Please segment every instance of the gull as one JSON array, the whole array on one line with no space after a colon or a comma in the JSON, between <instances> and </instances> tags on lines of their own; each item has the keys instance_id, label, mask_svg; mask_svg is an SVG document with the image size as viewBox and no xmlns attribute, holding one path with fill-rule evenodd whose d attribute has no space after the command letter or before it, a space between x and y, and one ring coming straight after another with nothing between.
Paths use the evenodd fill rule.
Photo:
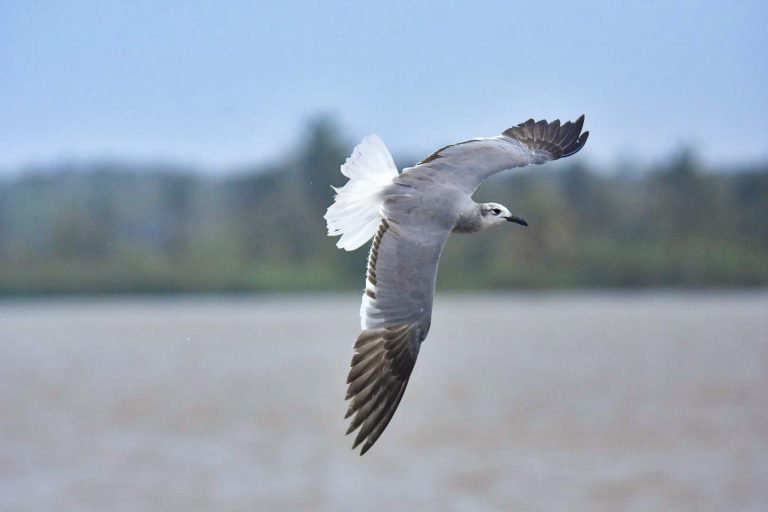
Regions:
<instances>
[{"instance_id":1,"label":"gull","mask_svg":"<svg viewBox=\"0 0 768 512\"><path fill-rule=\"evenodd\" d=\"M340 236L336 247L350 251L358 248L372 238L367 265L366 283L360 311L362 333L357 337L348 378L346 399L350 401L345 419L352 417L347 435L359 429L352 448L362 445L360 455L365 454L380 436L391 420L403 396L421 346L429 331L438 263L443 248L451 232L472 233L509 222L527 226L527 222L498 203L475 203L471 196L485 179L504 170L555 160L577 153L586 143L589 132L582 132L584 115L572 122L528 120L504 131L501 135L489 138L477 138L442 147L415 165L399 173L387 148L377 135L366 136L341 167L341 173L350 179L343 187L336 189L334 201L325 214L329 236Z\"/></svg>"}]
</instances>

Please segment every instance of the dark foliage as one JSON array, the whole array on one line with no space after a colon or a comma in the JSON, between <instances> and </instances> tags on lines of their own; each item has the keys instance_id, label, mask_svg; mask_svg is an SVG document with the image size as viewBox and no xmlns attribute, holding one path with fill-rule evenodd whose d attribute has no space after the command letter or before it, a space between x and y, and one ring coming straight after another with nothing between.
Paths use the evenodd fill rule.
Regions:
<instances>
[{"instance_id":1,"label":"dark foliage","mask_svg":"<svg viewBox=\"0 0 768 512\"><path fill-rule=\"evenodd\" d=\"M280 163L218 179L197 174L192 169L108 164L72 165L39 169L0 183L0 293L8 295L42 293L173 292L275 290L362 289L366 248L351 254L338 251L325 233L323 214L333 195L330 186L344 183L338 169L351 149L328 119L321 119L310 126L299 148ZM768 166L725 172L703 169L691 154L683 152L663 166L629 173L621 169L595 174L578 159L544 167L533 167L496 177L482 186L475 199L499 201L530 222L530 228L510 227L470 236L456 235L449 241L439 275L440 286L450 288L577 287L723 287L768 285Z\"/></svg>"}]
</instances>

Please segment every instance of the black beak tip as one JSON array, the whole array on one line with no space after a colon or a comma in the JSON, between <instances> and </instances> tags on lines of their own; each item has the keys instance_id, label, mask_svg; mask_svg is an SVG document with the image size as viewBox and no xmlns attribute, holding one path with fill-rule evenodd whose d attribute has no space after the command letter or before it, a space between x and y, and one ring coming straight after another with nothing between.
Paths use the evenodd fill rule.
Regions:
<instances>
[{"instance_id":1,"label":"black beak tip","mask_svg":"<svg viewBox=\"0 0 768 512\"><path fill-rule=\"evenodd\" d=\"M509 222L513 222L523 226L528 226L528 222L523 219L518 217L512 216L510 216L505 219Z\"/></svg>"}]
</instances>

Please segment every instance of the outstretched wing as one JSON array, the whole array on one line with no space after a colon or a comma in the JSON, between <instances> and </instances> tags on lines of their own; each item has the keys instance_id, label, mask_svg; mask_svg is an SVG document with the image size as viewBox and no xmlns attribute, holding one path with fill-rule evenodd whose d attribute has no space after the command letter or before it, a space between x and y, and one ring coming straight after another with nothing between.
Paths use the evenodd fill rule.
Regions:
<instances>
[{"instance_id":1,"label":"outstretched wing","mask_svg":"<svg viewBox=\"0 0 768 512\"><path fill-rule=\"evenodd\" d=\"M347 381L349 385L346 398L351 400L345 419L354 415L346 434L350 434L360 427L353 445L353 449L363 442L360 454L363 455L376 441L389 423L402 398L417 356L420 343L425 335L421 333L418 326L413 324L402 324L388 327L365 330L359 336L354 347L355 351Z\"/></svg>"},{"instance_id":2,"label":"outstretched wing","mask_svg":"<svg viewBox=\"0 0 768 512\"><path fill-rule=\"evenodd\" d=\"M567 122L561 125L559 120L548 123L545 119L537 122L532 119L504 131L502 135L496 137L474 139L443 147L428 156L414 167L404 170L402 175L427 173L439 175L442 183L450 184L469 194L473 193L486 178L504 170L534 164L540 164L574 154L582 148L588 139L589 131L582 133L584 114L574 122Z\"/></svg>"},{"instance_id":3,"label":"outstretched wing","mask_svg":"<svg viewBox=\"0 0 768 512\"><path fill-rule=\"evenodd\" d=\"M347 398L350 402L346 417L353 417L347 434L359 428L353 448L362 443L361 456L375 443L394 415L407 385L421 345L429 330L438 262L443 247L450 233L450 229L426 218L417 207L419 196L394 196L385 200L382 211L384 216L372 243L369 255L366 287L361 308L361 321L363 332L358 336L348 378Z\"/></svg>"}]
</instances>

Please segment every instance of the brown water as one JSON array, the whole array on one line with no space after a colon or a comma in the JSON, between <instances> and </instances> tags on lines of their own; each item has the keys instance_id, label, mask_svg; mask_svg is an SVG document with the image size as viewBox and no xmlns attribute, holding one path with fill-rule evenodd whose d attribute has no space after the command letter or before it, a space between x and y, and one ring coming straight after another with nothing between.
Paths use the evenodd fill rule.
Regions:
<instances>
[{"instance_id":1,"label":"brown water","mask_svg":"<svg viewBox=\"0 0 768 512\"><path fill-rule=\"evenodd\" d=\"M433 325L398 413L376 446L364 458L349 449L352 439L344 437L344 381L357 328L357 296L177 299L59 300L0 303L0 510L91 510L95 511L202 510L530 510L535 511L768 510L768 292L729 294L600 294L467 296L441 297L436 304Z\"/></svg>"}]
</instances>

